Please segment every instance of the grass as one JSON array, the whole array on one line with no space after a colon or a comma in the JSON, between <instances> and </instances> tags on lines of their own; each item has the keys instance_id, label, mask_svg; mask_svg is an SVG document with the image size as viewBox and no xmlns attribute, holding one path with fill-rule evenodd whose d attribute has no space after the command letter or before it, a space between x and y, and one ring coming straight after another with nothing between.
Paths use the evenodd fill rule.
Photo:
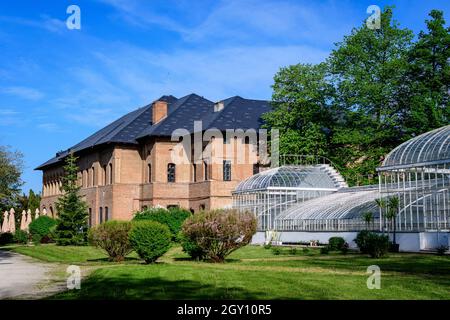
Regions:
<instances>
[{"instance_id":1,"label":"grass","mask_svg":"<svg viewBox=\"0 0 450 320\"><path fill-rule=\"evenodd\" d=\"M11 250L51 262L75 263L86 266L96 266L94 271L82 282L81 290L69 291L54 295L51 299L450 299L450 257L427 254L392 254L382 259L373 259L354 253L343 255L337 252L322 256L315 248L305 255L300 248L296 254L284 247L279 255L275 255L273 250L255 246L244 247L231 254L224 264L191 261L182 251L180 247L174 247L155 264L144 265L132 255L124 262L119 264L108 262L103 252L91 247L59 247L52 245L42 245L35 247L16 247ZM367 290L366 282L369 275L366 271L367 267L374 264L380 266L382 274L380 290Z\"/></svg>"}]
</instances>

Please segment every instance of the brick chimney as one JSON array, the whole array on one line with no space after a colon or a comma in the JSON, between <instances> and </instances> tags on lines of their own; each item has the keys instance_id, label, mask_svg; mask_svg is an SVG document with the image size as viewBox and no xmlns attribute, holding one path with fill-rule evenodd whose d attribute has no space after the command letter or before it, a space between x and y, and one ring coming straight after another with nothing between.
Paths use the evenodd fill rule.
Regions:
<instances>
[{"instance_id":1,"label":"brick chimney","mask_svg":"<svg viewBox=\"0 0 450 320\"><path fill-rule=\"evenodd\" d=\"M168 107L167 102L163 101L157 101L153 103L152 110L152 124L156 124L157 123L167 116L168 111Z\"/></svg>"}]
</instances>

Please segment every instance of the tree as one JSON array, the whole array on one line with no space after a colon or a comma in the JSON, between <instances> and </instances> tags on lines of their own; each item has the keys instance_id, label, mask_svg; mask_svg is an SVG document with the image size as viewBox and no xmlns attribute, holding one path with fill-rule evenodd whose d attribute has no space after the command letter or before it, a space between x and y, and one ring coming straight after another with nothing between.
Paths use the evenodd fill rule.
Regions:
<instances>
[{"instance_id":1,"label":"tree","mask_svg":"<svg viewBox=\"0 0 450 320\"><path fill-rule=\"evenodd\" d=\"M22 196L21 195L18 199L17 211L20 212L23 210L27 210L29 209L34 213L36 209L40 207L41 196L38 192L36 195L32 189L30 189L28 194L27 196L24 192Z\"/></svg>"},{"instance_id":2,"label":"tree","mask_svg":"<svg viewBox=\"0 0 450 320\"><path fill-rule=\"evenodd\" d=\"M373 222L374 218L374 216L372 212L368 211L364 212L361 215L366 224L367 230L369 230L371 222Z\"/></svg>"},{"instance_id":3,"label":"tree","mask_svg":"<svg viewBox=\"0 0 450 320\"><path fill-rule=\"evenodd\" d=\"M4 212L17 204L17 200L20 194L21 190L20 188L23 184L21 177L23 169L23 154L17 151L11 151L9 147L0 146L0 212Z\"/></svg>"},{"instance_id":4,"label":"tree","mask_svg":"<svg viewBox=\"0 0 450 320\"><path fill-rule=\"evenodd\" d=\"M395 146L404 140L404 134L402 125L403 117L401 111L405 109L405 95L406 89L404 81L408 68L407 57L408 51L412 44L413 34L411 30L400 28L398 23L392 18L392 9L388 7L381 13L381 28L377 30L368 29L365 23L359 28L353 29L350 35L344 37L343 41L339 43L328 59L332 82L336 88L335 104L334 106L336 122L331 141L332 159L346 169L343 173L346 177L351 179L355 176L373 174L383 156Z\"/></svg>"},{"instance_id":5,"label":"tree","mask_svg":"<svg viewBox=\"0 0 450 320\"><path fill-rule=\"evenodd\" d=\"M326 155L327 145L327 133L331 120L329 106L329 101L333 91L332 87L327 81L327 65L324 63L318 65L304 64L299 64L283 68L275 75L273 89L272 101L273 111L264 116L267 127L280 129L280 154Z\"/></svg>"},{"instance_id":6,"label":"tree","mask_svg":"<svg viewBox=\"0 0 450 320\"><path fill-rule=\"evenodd\" d=\"M399 197L395 196L393 196L388 199L388 208L386 218L390 221L392 225L393 235L393 244L396 245L396 220L398 213L399 201L400 203Z\"/></svg>"},{"instance_id":7,"label":"tree","mask_svg":"<svg viewBox=\"0 0 450 320\"><path fill-rule=\"evenodd\" d=\"M406 115L406 123L411 135L417 131L424 132L450 123L450 98L449 94L450 88L450 28L446 27L443 12L436 10L432 10L429 15L432 19L426 21L427 29L427 33L421 31L416 42L409 53L408 60L409 69L407 78L410 87L409 98L409 109Z\"/></svg>"},{"instance_id":8,"label":"tree","mask_svg":"<svg viewBox=\"0 0 450 320\"><path fill-rule=\"evenodd\" d=\"M59 216L58 220L58 224L55 231L55 238L57 245L84 245L87 241L87 233L88 227L87 220L88 218L87 205L81 198L79 194L80 187L77 184L77 175L78 169L77 164L77 158L71 153L65 160L65 165L64 167L65 175L63 179L62 189L63 193L58 199L56 206L57 211Z\"/></svg>"}]
</instances>

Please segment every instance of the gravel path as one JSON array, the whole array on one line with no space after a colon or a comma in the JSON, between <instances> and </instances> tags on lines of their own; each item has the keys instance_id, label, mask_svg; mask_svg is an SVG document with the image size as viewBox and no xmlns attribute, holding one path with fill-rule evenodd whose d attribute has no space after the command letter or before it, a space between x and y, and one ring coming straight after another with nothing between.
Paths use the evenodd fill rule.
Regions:
<instances>
[{"instance_id":1,"label":"gravel path","mask_svg":"<svg viewBox=\"0 0 450 320\"><path fill-rule=\"evenodd\" d=\"M56 286L54 273L55 265L46 264L25 256L9 251L0 250L0 299L37 299L58 291L57 287L61 288L61 283Z\"/></svg>"}]
</instances>

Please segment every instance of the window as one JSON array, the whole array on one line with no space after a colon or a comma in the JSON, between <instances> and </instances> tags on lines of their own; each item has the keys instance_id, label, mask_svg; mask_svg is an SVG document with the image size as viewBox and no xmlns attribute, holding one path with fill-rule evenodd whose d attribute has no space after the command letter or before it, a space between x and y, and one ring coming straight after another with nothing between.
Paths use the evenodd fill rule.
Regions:
<instances>
[{"instance_id":1,"label":"window","mask_svg":"<svg viewBox=\"0 0 450 320\"><path fill-rule=\"evenodd\" d=\"M101 206L99 209L99 223L102 223L103 221L103 209Z\"/></svg>"},{"instance_id":2,"label":"window","mask_svg":"<svg viewBox=\"0 0 450 320\"><path fill-rule=\"evenodd\" d=\"M208 165L205 160L204 165L204 180L207 181L209 177L208 172Z\"/></svg>"},{"instance_id":3,"label":"window","mask_svg":"<svg viewBox=\"0 0 450 320\"><path fill-rule=\"evenodd\" d=\"M197 182L197 164L193 164L193 182Z\"/></svg>"},{"instance_id":4,"label":"window","mask_svg":"<svg viewBox=\"0 0 450 320\"><path fill-rule=\"evenodd\" d=\"M93 220L92 213L92 208L90 208L88 209L89 215L89 219L88 221L89 227L92 227L93 223L92 218Z\"/></svg>"},{"instance_id":5,"label":"window","mask_svg":"<svg viewBox=\"0 0 450 320\"><path fill-rule=\"evenodd\" d=\"M103 185L106 185L107 183L107 167L105 164L103 167Z\"/></svg>"},{"instance_id":6,"label":"window","mask_svg":"<svg viewBox=\"0 0 450 320\"><path fill-rule=\"evenodd\" d=\"M172 163L169 163L168 165L167 176L168 182L175 182L176 170L176 165Z\"/></svg>"},{"instance_id":7,"label":"window","mask_svg":"<svg viewBox=\"0 0 450 320\"><path fill-rule=\"evenodd\" d=\"M152 170L150 162L148 165L148 183L151 183L152 181Z\"/></svg>"},{"instance_id":8,"label":"window","mask_svg":"<svg viewBox=\"0 0 450 320\"><path fill-rule=\"evenodd\" d=\"M92 167L92 181L91 186L95 186L97 181L95 180L97 180L95 176L95 167Z\"/></svg>"},{"instance_id":9,"label":"window","mask_svg":"<svg viewBox=\"0 0 450 320\"><path fill-rule=\"evenodd\" d=\"M259 174L259 165L257 164L253 164L253 175L257 174L258 172Z\"/></svg>"},{"instance_id":10,"label":"window","mask_svg":"<svg viewBox=\"0 0 450 320\"><path fill-rule=\"evenodd\" d=\"M109 165L109 179L108 183L111 184L113 183L113 170L111 162Z\"/></svg>"},{"instance_id":11,"label":"window","mask_svg":"<svg viewBox=\"0 0 450 320\"><path fill-rule=\"evenodd\" d=\"M105 217L105 222L109 220L109 208L107 207L105 207L105 215L104 219Z\"/></svg>"},{"instance_id":12,"label":"window","mask_svg":"<svg viewBox=\"0 0 450 320\"><path fill-rule=\"evenodd\" d=\"M226 181L231 181L231 161L227 160L224 160L223 163L223 180Z\"/></svg>"}]
</instances>

